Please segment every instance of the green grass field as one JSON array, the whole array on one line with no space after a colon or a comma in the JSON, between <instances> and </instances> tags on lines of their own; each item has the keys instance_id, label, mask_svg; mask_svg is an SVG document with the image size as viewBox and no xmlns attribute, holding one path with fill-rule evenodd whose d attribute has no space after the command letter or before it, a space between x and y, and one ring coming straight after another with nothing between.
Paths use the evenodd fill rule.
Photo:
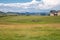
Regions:
<instances>
[{"instance_id":1,"label":"green grass field","mask_svg":"<svg viewBox=\"0 0 60 40\"><path fill-rule=\"evenodd\" d=\"M0 40L60 40L60 16L51 16L53 17L47 16L9 16L5 17L0 17Z\"/></svg>"},{"instance_id":2,"label":"green grass field","mask_svg":"<svg viewBox=\"0 0 60 40\"><path fill-rule=\"evenodd\" d=\"M23 23L28 24L26 23L31 24L47 24L50 23L48 24L53 23L60 23L60 16L50 16L52 17L48 16L9 16L5 17L0 17L0 23Z\"/></svg>"}]
</instances>

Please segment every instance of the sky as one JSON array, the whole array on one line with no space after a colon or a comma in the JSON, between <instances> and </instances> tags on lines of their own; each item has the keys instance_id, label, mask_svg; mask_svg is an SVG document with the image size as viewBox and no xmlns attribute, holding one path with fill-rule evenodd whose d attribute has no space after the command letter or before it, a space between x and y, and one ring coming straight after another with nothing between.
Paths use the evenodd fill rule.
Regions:
<instances>
[{"instance_id":1,"label":"sky","mask_svg":"<svg viewBox=\"0 0 60 40\"><path fill-rule=\"evenodd\" d=\"M42 12L52 10L60 10L60 0L0 0L0 11L7 12Z\"/></svg>"},{"instance_id":2,"label":"sky","mask_svg":"<svg viewBox=\"0 0 60 40\"><path fill-rule=\"evenodd\" d=\"M23 3L33 1L31 0L0 0L0 3Z\"/></svg>"}]
</instances>

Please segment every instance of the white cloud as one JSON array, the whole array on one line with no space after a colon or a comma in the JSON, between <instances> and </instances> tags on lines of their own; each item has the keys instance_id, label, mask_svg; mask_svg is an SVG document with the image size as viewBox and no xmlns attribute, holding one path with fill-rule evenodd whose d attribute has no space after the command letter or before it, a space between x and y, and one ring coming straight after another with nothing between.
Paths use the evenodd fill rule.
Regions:
<instances>
[{"instance_id":1,"label":"white cloud","mask_svg":"<svg viewBox=\"0 0 60 40\"><path fill-rule=\"evenodd\" d=\"M6 3L0 3L0 6L9 7L14 8L12 7L21 8L20 12L22 10L28 11L27 10L31 11L29 9L39 10L43 10L41 9L46 10L44 9L48 10L46 9L51 9L59 5L60 5L60 0L43 0L39 1L33 0L31 2L23 3L10 3L4 4ZM12 8L11 10L13 10ZM3 9L3 8L2 7L2 9Z\"/></svg>"},{"instance_id":2,"label":"white cloud","mask_svg":"<svg viewBox=\"0 0 60 40\"><path fill-rule=\"evenodd\" d=\"M60 0L43 0L43 3L47 5L56 5L60 4Z\"/></svg>"},{"instance_id":3,"label":"white cloud","mask_svg":"<svg viewBox=\"0 0 60 40\"><path fill-rule=\"evenodd\" d=\"M60 0L42 0L43 3L41 4L39 4L38 8L43 9L51 9L59 5L60 5Z\"/></svg>"}]
</instances>

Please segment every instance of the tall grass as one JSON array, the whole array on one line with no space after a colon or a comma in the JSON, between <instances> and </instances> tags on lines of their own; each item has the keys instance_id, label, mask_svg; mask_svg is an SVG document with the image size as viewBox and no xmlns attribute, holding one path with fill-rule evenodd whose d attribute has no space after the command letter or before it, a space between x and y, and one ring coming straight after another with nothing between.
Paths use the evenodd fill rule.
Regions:
<instances>
[{"instance_id":1,"label":"tall grass","mask_svg":"<svg viewBox=\"0 0 60 40\"><path fill-rule=\"evenodd\" d=\"M2 27L0 29L0 40L60 40L60 29L59 28L51 27L36 27L21 29L23 28L10 28L6 27L8 28Z\"/></svg>"}]
</instances>

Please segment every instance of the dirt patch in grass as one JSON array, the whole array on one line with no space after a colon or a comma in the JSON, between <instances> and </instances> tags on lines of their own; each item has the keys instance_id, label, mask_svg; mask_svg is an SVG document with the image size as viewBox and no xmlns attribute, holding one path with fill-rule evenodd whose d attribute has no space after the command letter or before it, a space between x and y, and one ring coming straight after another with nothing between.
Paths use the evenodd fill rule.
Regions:
<instances>
[{"instance_id":1,"label":"dirt patch in grass","mask_svg":"<svg viewBox=\"0 0 60 40\"><path fill-rule=\"evenodd\" d=\"M0 27L4 27L11 28L26 28L37 27L53 27L60 28L60 24L0 24Z\"/></svg>"}]
</instances>

